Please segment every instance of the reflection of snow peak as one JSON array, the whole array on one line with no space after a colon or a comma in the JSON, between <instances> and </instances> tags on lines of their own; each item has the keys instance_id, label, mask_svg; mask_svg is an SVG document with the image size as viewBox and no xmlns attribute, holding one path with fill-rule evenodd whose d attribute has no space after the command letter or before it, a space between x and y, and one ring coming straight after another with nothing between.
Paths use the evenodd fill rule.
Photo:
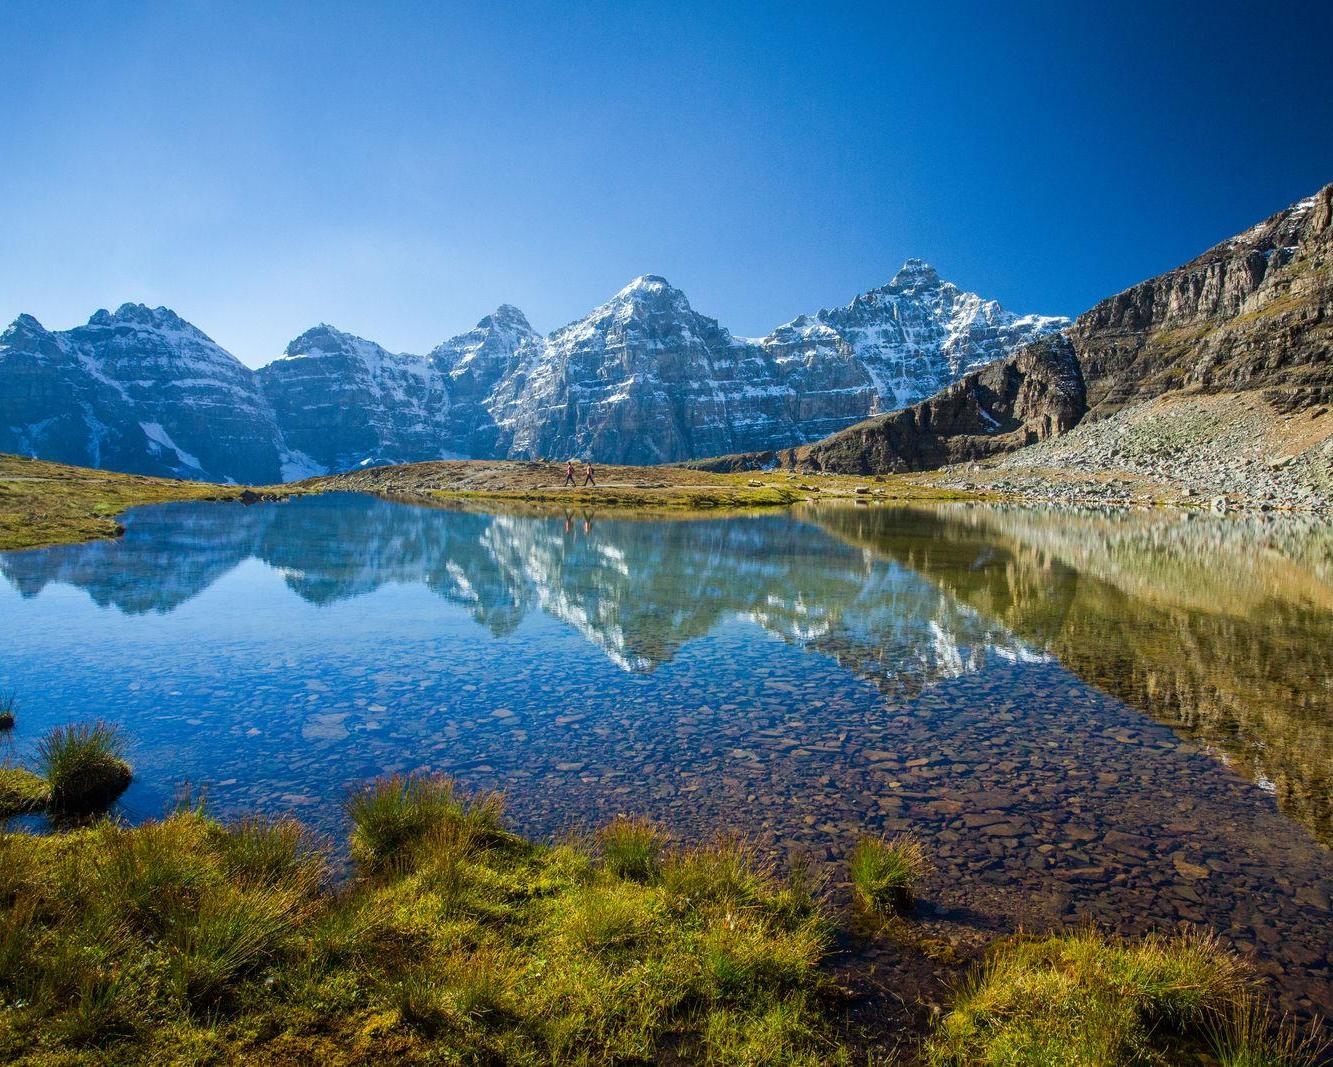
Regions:
<instances>
[{"instance_id":1,"label":"reflection of snow peak","mask_svg":"<svg viewBox=\"0 0 1333 1067\"><path fill-rule=\"evenodd\" d=\"M909 568L849 544L791 516L660 523L481 515L411 507L361 496L300 497L281 507L177 506L134 512L124 541L0 558L0 569L28 596L50 581L67 581L126 611L172 610L251 555L264 561L297 595L316 604L369 593L387 583L424 584L498 635L509 633L535 608L570 627L626 672L647 672L672 659L684 643L707 635L727 620L744 619L787 643L827 655L886 691L909 693L940 679L980 669L989 651L1017 663L1039 662L1043 657Z\"/></svg>"}]
</instances>

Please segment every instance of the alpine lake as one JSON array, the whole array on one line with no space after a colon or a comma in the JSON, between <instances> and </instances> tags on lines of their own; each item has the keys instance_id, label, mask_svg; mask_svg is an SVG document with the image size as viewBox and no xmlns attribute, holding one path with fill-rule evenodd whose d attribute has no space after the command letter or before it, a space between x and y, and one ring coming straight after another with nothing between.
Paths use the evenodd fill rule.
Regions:
<instances>
[{"instance_id":1,"label":"alpine lake","mask_svg":"<svg viewBox=\"0 0 1333 1067\"><path fill-rule=\"evenodd\" d=\"M186 782L218 817L287 812L336 839L345 831L342 801L355 785L391 773L444 772L471 789L503 789L514 828L542 838L596 827L621 812L648 815L683 842L738 832L779 856L799 854L828 869L833 893L844 892L845 860L860 834L914 830L936 865L922 891L921 930L967 951L1002 933L1090 923L1126 934L1204 923L1252 958L1287 1011L1333 1014L1333 527L1279 516L1234 517L1159 511L1081 512L975 504L916 507L808 505L784 512L665 520L572 513L479 513L338 493L266 504L182 503L132 510L123 540L0 554L0 689L14 693L21 713L6 756L25 760L48 728L99 717L121 726L137 776L114 813L131 821L163 815ZM860 959L891 969L893 946L861 945Z\"/></svg>"}]
</instances>

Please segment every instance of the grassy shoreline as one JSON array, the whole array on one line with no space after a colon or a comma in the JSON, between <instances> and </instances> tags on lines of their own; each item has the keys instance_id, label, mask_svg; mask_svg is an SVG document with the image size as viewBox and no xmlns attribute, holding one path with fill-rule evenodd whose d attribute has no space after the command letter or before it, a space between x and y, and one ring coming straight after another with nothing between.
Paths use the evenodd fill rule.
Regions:
<instances>
[{"instance_id":1,"label":"grassy shoreline","mask_svg":"<svg viewBox=\"0 0 1333 1067\"><path fill-rule=\"evenodd\" d=\"M831 477L807 478L777 471L766 474L714 474L673 467L598 467L598 486L563 487L563 465L533 462L465 461L409 464L309 479L284 485L255 488L166 479L74 467L0 453L0 552L115 538L124 532L117 516L131 507L165 502L270 499L291 495L342 491L365 492L421 503L479 507L498 504L550 511L608 512L622 515L683 516L779 509L810 500L874 501L964 499L967 495L926 486L895 476L873 478Z\"/></svg>"},{"instance_id":2,"label":"grassy shoreline","mask_svg":"<svg viewBox=\"0 0 1333 1067\"><path fill-rule=\"evenodd\" d=\"M133 506L174 501L240 499L246 487L154 478L67 466L0 453L0 550L24 549L113 538L124 532L116 517Z\"/></svg>"},{"instance_id":3,"label":"grassy shoreline","mask_svg":"<svg viewBox=\"0 0 1333 1067\"><path fill-rule=\"evenodd\" d=\"M389 778L366 786L348 798L352 875L335 879L330 849L289 818L218 822L188 801L166 818L130 827L106 820L50 834L0 830L0 1060L15 1064L254 1063L708 1063L737 1065L920 1064L1210 1065L1219 1067L1309 1067L1321 1054L1317 1036L1299 1034L1270 1016L1250 966L1206 933L1181 933L1127 941L1081 931L1000 939L938 1017L911 1033L878 1016L832 967L839 939L853 922L800 863L782 870L737 838L678 848L648 821L621 816L595 834L541 845L509 829L498 794L464 795L444 778ZM903 953L913 952L910 917L898 917L896 904L877 933Z\"/></svg>"}]
</instances>

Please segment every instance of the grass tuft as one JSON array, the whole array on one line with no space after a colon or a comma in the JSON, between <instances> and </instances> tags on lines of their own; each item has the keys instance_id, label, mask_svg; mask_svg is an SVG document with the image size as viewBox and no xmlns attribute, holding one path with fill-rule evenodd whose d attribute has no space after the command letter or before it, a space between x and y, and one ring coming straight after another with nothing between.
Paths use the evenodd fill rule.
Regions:
<instances>
[{"instance_id":1,"label":"grass tuft","mask_svg":"<svg viewBox=\"0 0 1333 1067\"><path fill-rule=\"evenodd\" d=\"M0 819L42 811L47 807L51 789L45 779L34 773L22 768L6 766L0 768Z\"/></svg>"},{"instance_id":2,"label":"grass tuft","mask_svg":"<svg viewBox=\"0 0 1333 1067\"><path fill-rule=\"evenodd\" d=\"M428 844L457 829L466 830L473 845L479 847L514 843L517 839L503 827L503 797L497 793L486 793L473 798L461 798L451 780L444 777L396 776L378 781L353 793L346 804L353 827L351 841L352 857L367 874L403 873L414 868L430 850Z\"/></svg>"},{"instance_id":3,"label":"grass tuft","mask_svg":"<svg viewBox=\"0 0 1333 1067\"><path fill-rule=\"evenodd\" d=\"M50 787L49 809L59 814L84 814L104 809L116 800L132 781L132 769L124 757L124 743L117 728L101 721L56 728L38 743L38 755L44 776Z\"/></svg>"},{"instance_id":4,"label":"grass tuft","mask_svg":"<svg viewBox=\"0 0 1333 1067\"><path fill-rule=\"evenodd\" d=\"M1057 1063L1079 1065L1161 1062L1166 1053L1178 1054L1181 1043L1199 1045L1211 1024L1234 1013L1249 994L1249 974L1243 963L1210 936L1149 937L1133 943L1104 939L1090 930L1048 938L1010 940L993 950L983 970L963 989L927 1047L927 1062L936 1065Z\"/></svg>"},{"instance_id":5,"label":"grass tuft","mask_svg":"<svg viewBox=\"0 0 1333 1067\"><path fill-rule=\"evenodd\" d=\"M1325 1062L1331 1046L1328 1038L1315 1027L1301 1029L1285 1018L1277 1018L1260 997L1252 995L1245 997L1218 1021L1209 1027L1209 1045L1219 1067L1314 1067Z\"/></svg>"},{"instance_id":6,"label":"grass tuft","mask_svg":"<svg viewBox=\"0 0 1333 1067\"><path fill-rule=\"evenodd\" d=\"M618 877L644 883L654 883L660 875L662 853L667 837L647 818L636 818L621 815L600 830L596 837L603 863L608 870Z\"/></svg>"},{"instance_id":7,"label":"grass tuft","mask_svg":"<svg viewBox=\"0 0 1333 1067\"><path fill-rule=\"evenodd\" d=\"M912 910L916 885L929 868L924 846L916 837L906 834L891 838L867 836L858 841L849 862L849 872L854 892L859 904L876 915L905 914Z\"/></svg>"},{"instance_id":8,"label":"grass tuft","mask_svg":"<svg viewBox=\"0 0 1333 1067\"><path fill-rule=\"evenodd\" d=\"M17 706L15 694L11 691L0 692L0 732L7 732L14 728L16 721L16 712Z\"/></svg>"}]
</instances>

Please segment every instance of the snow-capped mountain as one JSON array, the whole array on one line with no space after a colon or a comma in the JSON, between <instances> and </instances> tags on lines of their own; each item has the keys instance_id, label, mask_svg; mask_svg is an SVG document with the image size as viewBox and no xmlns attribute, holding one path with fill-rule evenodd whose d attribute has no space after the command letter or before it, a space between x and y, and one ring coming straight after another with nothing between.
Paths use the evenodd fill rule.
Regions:
<instances>
[{"instance_id":1,"label":"snow-capped mountain","mask_svg":"<svg viewBox=\"0 0 1333 1067\"><path fill-rule=\"evenodd\" d=\"M874 413L899 409L932 395L977 367L1002 357L1042 335L1068 326L1067 318L1035 315L1018 317L996 302L959 289L954 283L942 281L934 268L919 259L908 260L888 284L860 295L846 306L800 317L778 328L760 342L789 365L798 362L813 370L845 354L867 377ZM793 367L793 379L802 372Z\"/></svg>"},{"instance_id":2,"label":"snow-capped mountain","mask_svg":"<svg viewBox=\"0 0 1333 1067\"><path fill-rule=\"evenodd\" d=\"M262 483L369 465L464 456L478 458L584 457L612 463L654 463L787 447L816 440L869 416L928 397L967 372L1068 324L1063 318L1018 315L942 280L929 265L910 259L889 284L861 295L844 307L801 316L760 339L740 338L692 307L685 294L657 275L641 276L583 318L543 338L516 307L505 305L424 356L390 353L379 345L322 324L304 333L270 364L254 372L168 309L125 304L114 315L101 310L83 327L52 333L25 314L0 337L0 450L86 465L185 477Z\"/></svg>"},{"instance_id":3,"label":"snow-capped mountain","mask_svg":"<svg viewBox=\"0 0 1333 1067\"><path fill-rule=\"evenodd\" d=\"M47 331L33 316L21 315L0 337L0 450L81 465L155 475L220 481L273 482L281 476L282 439L272 408L260 391L254 373L200 331L168 309L125 303L114 313L99 309L84 326L61 332Z\"/></svg>"},{"instance_id":4,"label":"snow-capped mountain","mask_svg":"<svg viewBox=\"0 0 1333 1067\"><path fill-rule=\"evenodd\" d=\"M448 455L450 402L445 373L429 358L388 352L379 345L321 323L291 342L283 355L256 372L256 378L282 426L288 454L283 477L288 480L323 472L436 458Z\"/></svg>"}]
</instances>

